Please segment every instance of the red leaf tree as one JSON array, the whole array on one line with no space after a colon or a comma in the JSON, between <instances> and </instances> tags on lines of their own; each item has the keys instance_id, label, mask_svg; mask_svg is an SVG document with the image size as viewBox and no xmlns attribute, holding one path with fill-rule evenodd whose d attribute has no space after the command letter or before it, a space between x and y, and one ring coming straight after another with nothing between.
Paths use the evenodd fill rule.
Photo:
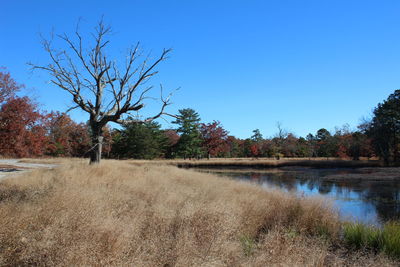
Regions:
<instances>
[{"instance_id":1,"label":"red leaf tree","mask_svg":"<svg viewBox=\"0 0 400 267\"><path fill-rule=\"evenodd\" d=\"M256 158L259 156L260 152L258 147L257 144L252 144L250 147L250 151L252 156Z\"/></svg>"},{"instance_id":2,"label":"red leaf tree","mask_svg":"<svg viewBox=\"0 0 400 267\"><path fill-rule=\"evenodd\" d=\"M0 71L0 104L6 101L6 100L14 97L16 92L25 86L19 84L12 78L8 72L4 72Z\"/></svg>"},{"instance_id":3,"label":"red leaf tree","mask_svg":"<svg viewBox=\"0 0 400 267\"><path fill-rule=\"evenodd\" d=\"M18 157L24 157L39 156L44 154L47 142L46 131L44 124L47 117L39 111L34 103L27 97L15 97L10 99L0 107L0 154L7 156Z\"/></svg>"},{"instance_id":4,"label":"red leaf tree","mask_svg":"<svg viewBox=\"0 0 400 267\"><path fill-rule=\"evenodd\" d=\"M200 124L200 130L203 141L203 147L207 152L209 157L212 156L216 156L220 154L225 153L229 151L229 147L227 141L228 133L221 125L219 121L213 121L212 123L204 124Z\"/></svg>"},{"instance_id":5,"label":"red leaf tree","mask_svg":"<svg viewBox=\"0 0 400 267\"><path fill-rule=\"evenodd\" d=\"M66 113L54 112L49 115L49 119L47 124L47 128L49 139L49 144L47 148L47 154L54 156L77 157L81 157L88 156L92 148L89 127L83 123L77 123L70 118ZM102 153L106 155L111 151L111 131L106 125L104 128L104 145Z\"/></svg>"},{"instance_id":6,"label":"red leaf tree","mask_svg":"<svg viewBox=\"0 0 400 267\"><path fill-rule=\"evenodd\" d=\"M42 155L44 152L47 140L46 135L46 131L43 126L46 116L39 111L34 103L27 97L16 97L15 93L25 86L19 84L12 78L8 72L1 71L0 74L0 152L1 155L16 157L22 157Z\"/></svg>"},{"instance_id":7,"label":"red leaf tree","mask_svg":"<svg viewBox=\"0 0 400 267\"><path fill-rule=\"evenodd\" d=\"M84 156L85 152L90 149L90 136L88 131L88 127L82 123L77 123L72 120L67 114L58 112L54 112L49 115L49 120L47 125L49 137L49 143L47 153L53 156Z\"/></svg>"},{"instance_id":8,"label":"red leaf tree","mask_svg":"<svg viewBox=\"0 0 400 267\"><path fill-rule=\"evenodd\" d=\"M164 133L168 140L168 145L172 147L173 146L175 146L178 142L180 137L176 130L170 129L168 129L164 131Z\"/></svg>"}]
</instances>

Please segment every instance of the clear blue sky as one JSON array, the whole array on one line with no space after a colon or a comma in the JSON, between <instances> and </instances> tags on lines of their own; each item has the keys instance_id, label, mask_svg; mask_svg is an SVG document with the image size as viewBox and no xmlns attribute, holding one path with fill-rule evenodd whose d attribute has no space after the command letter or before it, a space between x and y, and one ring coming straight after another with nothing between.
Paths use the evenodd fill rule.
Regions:
<instances>
[{"instance_id":1,"label":"clear blue sky","mask_svg":"<svg viewBox=\"0 0 400 267\"><path fill-rule=\"evenodd\" d=\"M374 106L400 86L400 1L338 1L297 1L276 0L272 1L190 1L186 0L134 1L40 1L19 1L3 0L0 33L0 65L8 68L14 78L28 87L27 93L41 103L44 110L65 110L71 102L70 95L45 82L49 79L44 73L36 72L31 74L25 62L44 63L50 62L40 45L39 33L48 34L53 28L55 33L72 32L79 18L83 18L83 26L92 27L104 14L104 20L113 26L114 35L110 46L116 48L112 52L122 57L124 49L138 41L142 43L144 49L156 55L163 47L175 49L170 59L159 68L160 74L154 81L155 85L161 81L166 89L183 88L174 95L170 113L176 113L179 108L190 107L198 111L204 123L219 120L230 133L241 138L250 137L254 128L259 128L264 136L272 136L276 131L275 123L280 120L285 128L302 137L323 127L328 129L348 123L354 128L359 122L361 117L369 115ZM74 112L71 117L79 121L87 120L86 113Z\"/></svg>"}]
</instances>

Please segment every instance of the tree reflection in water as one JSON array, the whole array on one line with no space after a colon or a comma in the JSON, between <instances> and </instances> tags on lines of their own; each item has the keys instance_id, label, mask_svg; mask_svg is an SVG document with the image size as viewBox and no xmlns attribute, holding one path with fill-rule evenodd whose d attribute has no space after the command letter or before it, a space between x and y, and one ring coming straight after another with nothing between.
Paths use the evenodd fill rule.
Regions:
<instances>
[{"instance_id":1,"label":"tree reflection in water","mask_svg":"<svg viewBox=\"0 0 400 267\"><path fill-rule=\"evenodd\" d=\"M373 170L353 169L319 169L292 167L284 167L286 168L248 171L243 172L239 171L223 171L219 170L218 174L232 177L243 180L248 180L268 188L279 188L291 192L295 192L301 195L320 195L332 197L337 200L338 209L358 211L359 216L365 213L376 213L376 217L377 223L385 222L389 220L400 219L400 177L386 180L381 178L382 170L376 174L376 179L362 180L364 174L375 175ZM357 179L345 178L350 174L359 174L361 178ZM343 178L332 180L328 179L332 175ZM365 219L361 217L356 219L363 221ZM356 207L354 203L357 203Z\"/></svg>"}]
</instances>

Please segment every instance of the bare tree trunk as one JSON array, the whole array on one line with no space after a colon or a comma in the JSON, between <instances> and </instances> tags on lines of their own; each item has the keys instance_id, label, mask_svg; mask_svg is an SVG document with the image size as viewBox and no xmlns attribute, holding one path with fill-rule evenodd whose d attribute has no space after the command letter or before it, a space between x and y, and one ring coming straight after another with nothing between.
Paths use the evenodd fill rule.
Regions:
<instances>
[{"instance_id":1,"label":"bare tree trunk","mask_svg":"<svg viewBox=\"0 0 400 267\"><path fill-rule=\"evenodd\" d=\"M53 77L50 82L71 94L74 105L67 112L78 107L90 115L89 121L91 131L92 147L90 151L90 164L100 163L103 141L103 127L111 121L123 125L150 122L164 115L175 117L177 116L165 113L165 109L170 103L171 92L165 99L163 95L163 88L160 84L160 92L161 107L158 113L153 116L141 119L137 114L144 106L145 95L154 87L142 85L158 73L156 69L159 64L168 58L171 49L165 49L155 61L151 62L148 57L138 62L140 51L138 44L129 50L126 65L123 69L119 69L116 61L109 58L106 54L106 47L109 42L107 38L111 33L111 28L104 25L101 19L91 37L94 37L94 44L86 47L78 30L75 33L75 41L65 34L57 36L64 41L69 49L53 49L51 40L43 40L43 47L50 57L51 63L42 66L29 63L35 69L40 69L46 71Z\"/></svg>"},{"instance_id":2,"label":"bare tree trunk","mask_svg":"<svg viewBox=\"0 0 400 267\"><path fill-rule=\"evenodd\" d=\"M102 151L103 139L103 127L96 124L92 125L91 124L92 136L92 142L93 148L91 152L90 159L90 164L95 164L100 163Z\"/></svg>"}]
</instances>

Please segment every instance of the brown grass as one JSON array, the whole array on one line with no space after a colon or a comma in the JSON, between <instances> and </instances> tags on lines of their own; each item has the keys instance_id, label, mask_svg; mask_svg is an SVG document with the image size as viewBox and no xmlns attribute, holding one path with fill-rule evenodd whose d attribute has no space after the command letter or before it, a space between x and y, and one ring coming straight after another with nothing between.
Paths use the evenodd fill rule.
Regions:
<instances>
[{"instance_id":1,"label":"brown grass","mask_svg":"<svg viewBox=\"0 0 400 267\"><path fill-rule=\"evenodd\" d=\"M37 170L23 174L17 179L9 179L0 183L0 266L40 265L47 266L72 266L79 265L102 266L106 265L119 266L267 266L271 265L288 266L298 265L315 266L341 266L345 265L386 266L396 265L383 256L348 254L332 248L338 237L341 225L336 214L327 202L320 199L299 198L279 191L267 191L252 185L206 174L164 165L136 164L114 161L103 161L100 165L90 166L81 162L66 163L57 169Z\"/></svg>"},{"instance_id":2,"label":"brown grass","mask_svg":"<svg viewBox=\"0 0 400 267\"><path fill-rule=\"evenodd\" d=\"M303 158L283 159L279 160L262 158L263 159L215 159L209 160L205 159L201 160L178 160L170 161L171 164L188 168L192 167L199 168L273 168L291 166L296 166L320 168L334 168L347 167L351 168L368 167L378 167L382 165L381 161L373 160L364 160L356 161L333 158L328 159L324 158L315 158L311 159Z\"/></svg>"},{"instance_id":3,"label":"brown grass","mask_svg":"<svg viewBox=\"0 0 400 267\"><path fill-rule=\"evenodd\" d=\"M68 164L72 162L87 162L90 160L86 158L78 158L58 157L44 157L42 158L22 158L17 161L20 163L32 163L37 164L35 163L42 164Z\"/></svg>"}]
</instances>

